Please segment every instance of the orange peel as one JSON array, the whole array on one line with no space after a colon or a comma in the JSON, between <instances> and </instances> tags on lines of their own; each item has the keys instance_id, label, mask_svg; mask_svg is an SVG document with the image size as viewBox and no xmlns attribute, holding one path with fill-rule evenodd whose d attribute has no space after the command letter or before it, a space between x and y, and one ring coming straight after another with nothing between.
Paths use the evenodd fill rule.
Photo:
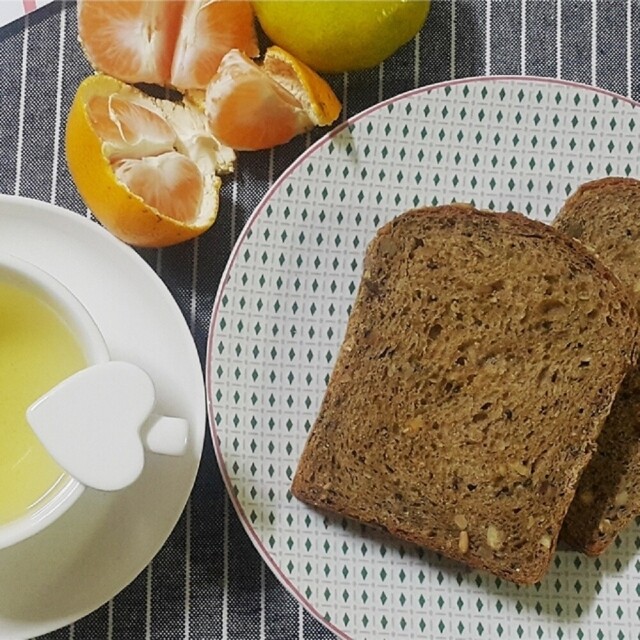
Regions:
<instances>
[{"instance_id":1,"label":"orange peel","mask_svg":"<svg viewBox=\"0 0 640 640\"><path fill-rule=\"evenodd\" d=\"M211 134L202 113L187 105L152 98L134 88L108 76L96 75L84 80L79 87L70 110L66 130L66 155L68 167L81 196L96 218L117 237L130 244L142 247L162 247L192 239L210 228L218 214L220 181L218 174L232 170L235 157L232 150L220 145Z\"/></svg>"}]
</instances>

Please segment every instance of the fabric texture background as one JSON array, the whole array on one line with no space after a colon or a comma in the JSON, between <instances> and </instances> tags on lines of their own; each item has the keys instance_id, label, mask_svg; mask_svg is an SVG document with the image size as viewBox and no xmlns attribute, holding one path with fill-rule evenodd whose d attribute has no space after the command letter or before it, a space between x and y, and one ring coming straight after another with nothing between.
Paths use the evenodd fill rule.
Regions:
<instances>
[{"instance_id":1,"label":"fabric texture background","mask_svg":"<svg viewBox=\"0 0 640 640\"><path fill-rule=\"evenodd\" d=\"M420 34L380 67L371 70L327 77L344 105L342 119L382 100L413 88L463 77L501 74L555 77L594 85L640 100L640 0L488 0L434 0L430 17ZM112 601L70 626L43 636L49 640L156 639L328 639L336 636L299 606L266 567L244 531L228 499L207 433L202 462L192 495L175 530L149 566ZM78 85L91 71L78 43L75 3L58 1L0 30L0 192L49 201L88 216L66 168L63 141L65 118ZM225 262L246 220L272 183L295 158L325 131L317 130L273 151L239 154L236 173L223 182L219 217L214 228L198 239L172 248L138 251L164 281L182 309L204 364L211 310Z\"/></svg>"}]
</instances>

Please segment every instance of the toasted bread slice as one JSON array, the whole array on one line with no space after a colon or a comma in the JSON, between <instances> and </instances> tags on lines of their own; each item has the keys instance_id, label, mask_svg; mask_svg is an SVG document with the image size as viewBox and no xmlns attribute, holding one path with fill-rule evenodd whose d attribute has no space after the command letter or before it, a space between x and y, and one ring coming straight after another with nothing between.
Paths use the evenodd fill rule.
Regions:
<instances>
[{"instance_id":1,"label":"toasted bread slice","mask_svg":"<svg viewBox=\"0 0 640 640\"><path fill-rule=\"evenodd\" d=\"M612 543L616 536L640 510L640 368L634 368L625 379L598 440L598 448L580 481L577 493L568 512L561 536L574 547L590 555L599 555ZM578 239L592 249L628 288L640 309L640 181L626 178L607 178L584 184L568 199L554 223L556 228Z\"/></svg>"},{"instance_id":2,"label":"toasted bread slice","mask_svg":"<svg viewBox=\"0 0 640 640\"><path fill-rule=\"evenodd\" d=\"M518 583L535 583L547 572L567 508L617 390L634 357L638 319L631 299L609 270L578 243L548 226L517 214L480 212L463 204L407 211L381 228L366 250L363 275L338 357L316 421L306 443L292 485L292 494L308 504L383 528L394 535Z\"/></svg>"}]
</instances>

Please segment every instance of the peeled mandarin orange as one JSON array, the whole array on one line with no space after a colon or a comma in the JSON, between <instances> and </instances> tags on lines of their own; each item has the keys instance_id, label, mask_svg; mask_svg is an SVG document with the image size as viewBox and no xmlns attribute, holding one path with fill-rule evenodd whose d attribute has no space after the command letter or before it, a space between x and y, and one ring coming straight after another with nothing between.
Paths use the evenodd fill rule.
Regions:
<instances>
[{"instance_id":1,"label":"peeled mandarin orange","mask_svg":"<svg viewBox=\"0 0 640 640\"><path fill-rule=\"evenodd\" d=\"M174 244L196 237L211 227L217 216L220 179L216 174L233 169L234 154L213 138L202 113L183 104L154 99L136 89L108 76L96 75L88 78L80 85L70 110L66 131L66 156L69 169L80 194L97 219L118 238L130 244L143 247L159 247Z\"/></svg>"},{"instance_id":2,"label":"peeled mandarin orange","mask_svg":"<svg viewBox=\"0 0 640 640\"><path fill-rule=\"evenodd\" d=\"M258 65L240 51L232 50L224 56L216 73L206 90L203 107L209 119L209 125L214 136L224 144L238 150L254 150L270 148L286 142L318 125L328 125L335 121L340 112L341 105L328 83L308 67L278 47L270 47L266 52L262 64Z\"/></svg>"},{"instance_id":3,"label":"peeled mandarin orange","mask_svg":"<svg viewBox=\"0 0 640 640\"><path fill-rule=\"evenodd\" d=\"M181 90L203 88L211 78L224 54L235 47L252 56L258 56L253 10L249 0L78 0L78 34L87 58L96 70L129 83L147 83L174 87Z\"/></svg>"},{"instance_id":4,"label":"peeled mandarin orange","mask_svg":"<svg viewBox=\"0 0 640 640\"><path fill-rule=\"evenodd\" d=\"M193 89L204 89L215 73L224 55L232 49L239 49L250 57L257 57L259 53L254 25L254 17L251 4L247 1L229 0L195 0L186 3L182 19L182 23L173 56L171 75L171 84L180 90Z\"/></svg>"},{"instance_id":5,"label":"peeled mandarin orange","mask_svg":"<svg viewBox=\"0 0 640 640\"><path fill-rule=\"evenodd\" d=\"M183 0L154 1L150 0L78 0L78 35L86 56L93 67L97 70L126 82L137 83L151 83L166 85L170 80L173 53L181 22Z\"/></svg>"}]
</instances>

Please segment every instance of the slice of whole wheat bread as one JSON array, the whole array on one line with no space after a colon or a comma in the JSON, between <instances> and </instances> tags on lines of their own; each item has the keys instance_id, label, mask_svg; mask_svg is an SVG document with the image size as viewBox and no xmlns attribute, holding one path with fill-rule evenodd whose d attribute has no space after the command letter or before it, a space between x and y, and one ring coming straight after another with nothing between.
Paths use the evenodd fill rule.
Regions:
<instances>
[{"instance_id":1,"label":"slice of whole wheat bread","mask_svg":"<svg viewBox=\"0 0 640 640\"><path fill-rule=\"evenodd\" d=\"M597 555L603 552L632 518L640 513L640 368L633 368L625 379L598 440L598 448L580 481L576 495L567 514L562 533L563 539L576 548L590 555ZM588 183L579 188L567 201L554 222L555 227L581 241L594 250L628 288L640 310L640 181L626 178L606 178Z\"/></svg>"},{"instance_id":2,"label":"slice of whole wheat bread","mask_svg":"<svg viewBox=\"0 0 640 640\"><path fill-rule=\"evenodd\" d=\"M308 504L386 529L389 533L518 583L535 583L545 574L553 554L563 518L615 394L634 357L637 321L632 301L609 270L578 243L549 227L516 214L480 212L463 204L408 211L382 227L367 248L363 274L344 339L316 421L307 440L292 483L292 494Z\"/></svg>"}]
</instances>

